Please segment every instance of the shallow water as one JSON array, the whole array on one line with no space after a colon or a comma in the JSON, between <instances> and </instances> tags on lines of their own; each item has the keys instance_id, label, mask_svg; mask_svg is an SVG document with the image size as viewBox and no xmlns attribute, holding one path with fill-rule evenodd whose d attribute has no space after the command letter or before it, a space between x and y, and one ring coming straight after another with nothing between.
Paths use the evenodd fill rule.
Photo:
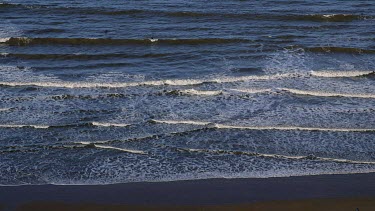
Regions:
<instances>
[{"instance_id":1,"label":"shallow water","mask_svg":"<svg viewBox=\"0 0 375 211\"><path fill-rule=\"evenodd\" d=\"M268 177L299 175L375 172L375 62L375 3L368 1L270 1L172 1L168 0L148 1L39 1L16 0L0 2L0 149L0 185L49 184L104 184L140 181L158 181L212 178Z\"/></svg>"}]
</instances>

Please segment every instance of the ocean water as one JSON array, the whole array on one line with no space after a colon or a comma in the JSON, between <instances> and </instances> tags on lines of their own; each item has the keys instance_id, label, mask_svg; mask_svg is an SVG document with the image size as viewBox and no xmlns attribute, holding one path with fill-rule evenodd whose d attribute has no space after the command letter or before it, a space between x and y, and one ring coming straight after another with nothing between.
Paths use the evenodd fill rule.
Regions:
<instances>
[{"instance_id":1,"label":"ocean water","mask_svg":"<svg viewBox=\"0 0 375 211\"><path fill-rule=\"evenodd\" d=\"M163 181L212 178L255 178L326 174L375 172L375 2L364 0L349 1L329 0L264 0L260 1L232 0L205 1L153 0L122 1L52 0L2 0L0 7L0 185L50 184L105 184L150 181Z\"/></svg>"}]
</instances>

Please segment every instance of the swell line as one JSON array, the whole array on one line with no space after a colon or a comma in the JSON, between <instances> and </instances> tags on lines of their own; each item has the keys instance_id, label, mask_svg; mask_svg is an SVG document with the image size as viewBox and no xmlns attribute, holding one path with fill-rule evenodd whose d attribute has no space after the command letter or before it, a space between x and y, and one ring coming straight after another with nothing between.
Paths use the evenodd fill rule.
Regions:
<instances>
[{"instance_id":1,"label":"swell line","mask_svg":"<svg viewBox=\"0 0 375 211\"><path fill-rule=\"evenodd\" d=\"M224 44L244 42L250 42L249 40L241 39L231 39L217 38L177 39L120 39L98 38L39 38L17 37L12 37L8 38L4 38L0 39L0 43L3 43L12 46L40 45L144 45L157 44L180 45L187 45L220 44Z\"/></svg>"},{"instance_id":2,"label":"swell line","mask_svg":"<svg viewBox=\"0 0 375 211\"><path fill-rule=\"evenodd\" d=\"M155 17L156 16L176 17L191 18L225 18L251 20L274 20L302 21L325 22L349 22L359 20L373 19L374 16L353 14L283 14L255 13L251 12L241 13L204 12L188 10L190 11L173 10L171 11L167 10L133 9L116 9L92 7L60 7L44 5L30 4L24 4L2 3L0 7L19 8L30 10L36 12L48 12L68 14L102 15L113 16L130 15L134 16L138 15Z\"/></svg>"},{"instance_id":3,"label":"swell line","mask_svg":"<svg viewBox=\"0 0 375 211\"><path fill-rule=\"evenodd\" d=\"M360 164L371 164L371 165L375 164L375 162L373 161L360 161L344 159L336 158L319 157L310 155L311 156L293 156L289 155L273 154L269 154L253 152L240 151L226 150L220 150L201 149L185 148L171 147L179 150L188 152L207 153L222 154L243 155L259 157L281 159L305 160L313 160L331 162L341 163Z\"/></svg>"},{"instance_id":4,"label":"swell line","mask_svg":"<svg viewBox=\"0 0 375 211\"><path fill-rule=\"evenodd\" d=\"M284 130L286 131L291 130L312 131L338 132L375 132L375 129L351 128L325 128L309 127L287 126L240 126L232 125L218 124L211 122L192 121L188 120L179 121L177 120L151 120L156 123L171 124L188 124L205 126L209 126L209 128L226 129L236 129L257 130Z\"/></svg>"},{"instance_id":5,"label":"swell line","mask_svg":"<svg viewBox=\"0 0 375 211\"><path fill-rule=\"evenodd\" d=\"M151 54L153 53L147 54L138 55L126 54L115 53L103 54L33 54L11 53L0 53L0 57L1 56L5 58L11 57L23 59L34 60L46 60L50 59L57 60L96 60L100 59L119 58L158 58L167 56L171 55L166 53L164 54ZM0 42L1 44L1 40L0 38Z\"/></svg>"}]
</instances>

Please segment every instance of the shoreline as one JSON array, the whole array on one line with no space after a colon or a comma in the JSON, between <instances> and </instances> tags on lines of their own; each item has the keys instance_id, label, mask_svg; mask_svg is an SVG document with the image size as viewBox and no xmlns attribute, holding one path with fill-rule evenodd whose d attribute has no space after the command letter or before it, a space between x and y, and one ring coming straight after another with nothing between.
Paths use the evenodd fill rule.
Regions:
<instances>
[{"instance_id":1,"label":"shoreline","mask_svg":"<svg viewBox=\"0 0 375 211\"><path fill-rule=\"evenodd\" d=\"M131 206L226 206L260 203L265 203L277 201L324 200L329 199L353 199L375 201L375 173L363 173L359 174L344 174L286 177L264 178L232 179L210 179L163 182L147 182L129 183L106 185L35 185L13 186L0 186L0 208L2 206L11 209L24 205L40 204L48 205L55 201L59 206L72 204L79 205L85 204L99 206L118 206L122 205Z\"/></svg>"}]
</instances>

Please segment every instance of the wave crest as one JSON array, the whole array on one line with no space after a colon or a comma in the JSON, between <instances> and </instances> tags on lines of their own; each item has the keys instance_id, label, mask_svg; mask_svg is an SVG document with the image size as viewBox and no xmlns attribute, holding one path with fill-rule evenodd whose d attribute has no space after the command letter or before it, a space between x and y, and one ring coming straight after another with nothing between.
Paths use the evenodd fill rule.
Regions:
<instances>
[{"instance_id":1,"label":"wave crest","mask_svg":"<svg viewBox=\"0 0 375 211\"><path fill-rule=\"evenodd\" d=\"M337 78L354 77L360 77L371 76L375 74L375 71L311 71L310 75L317 77Z\"/></svg>"}]
</instances>

